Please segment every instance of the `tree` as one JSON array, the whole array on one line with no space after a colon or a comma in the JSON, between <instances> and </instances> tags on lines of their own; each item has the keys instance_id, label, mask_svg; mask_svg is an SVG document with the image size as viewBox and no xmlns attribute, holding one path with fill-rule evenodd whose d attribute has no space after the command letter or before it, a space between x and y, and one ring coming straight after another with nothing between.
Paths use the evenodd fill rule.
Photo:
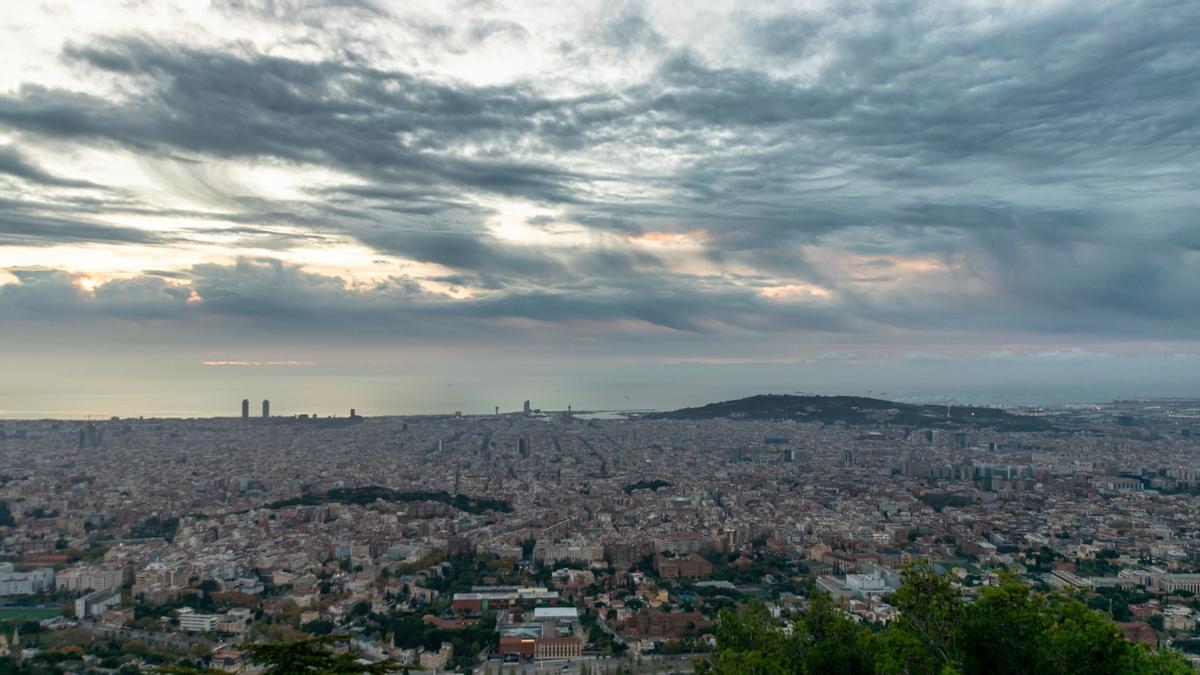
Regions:
<instances>
[{"instance_id":1,"label":"tree","mask_svg":"<svg viewBox=\"0 0 1200 675\"><path fill-rule=\"evenodd\" d=\"M1039 638L1050 626L1050 619L1044 599L1030 594L1028 588L1013 576L1003 575L998 586L984 588L976 602L967 607L958 633L963 652L963 669L968 672L992 672L998 675L1030 673L1034 672L1039 662Z\"/></svg>"},{"instance_id":2,"label":"tree","mask_svg":"<svg viewBox=\"0 0 1200 675\"><path fill-rule=\"evenodd\" d=\"M835 608L825 596L816 593L805 616L794 618L795 630L787 634L757 600L737 612L721 611L716 627L717 648L710 658L697 664L696 672L702 675L801 673L893 673L943 675L954 673L1053 675L1058 673L1101 674L1180 674L1193 672L1185 659L1175 651L1151 653L1146 647L1128 642L1106 615L1088 608L1080 599L1059 593L1044 595L1030 592L1029 587L1010 575L1002 575L998 585L982 589L975 603L967 604L957 588L927 564L906 569L902 586L891 599L901 612L900 618L874 633Z\"/></svg>"},{"instance_id":3,"label":"tree","mask_svg":"<svg viewBox=\"0 0 1200 675\"><path fill-rule=\"evenodd\" d=\"M886 648L883 652L887 671L913 673L940 673L946 668L959 670L962 662L962 655L958 642L957 627L964 617L964 604L961 596L951 585L948 579L940 576L929 563L907 567L903 576L903 585L892 597L892 602L900 612L900 618L891 624L885 635Z\"/></svg>"},{"instance_id":4,"label":"tree","mask_svg":"<svg viewBox=\"0 0 1200 675\"><path fill-rule=\"evenodd\" d=\"M696 672L700 675L782 675L801 672L801 643L796 638L787 636L774 621L761 601L755 600L736 613L725 610L718 617L716 636L721 649L714 655L711 661L698 662Z\"/></svg>"},{"instance_id":5,"label":"tree","mask_svg":"<svg viewBox=\"0 0 1200 675\"><path fill-rule=\"evenodd\" d=\"M1051 599L1051 609L1054 620L1039 637L1038 664L1040 672L1079 673L1126 673L1143 672L1144 655L1133 644L1126 641L1113 624L1078 601L1059 597Z\"/></svg>"},{"instance_id":6,"label":"tree","mask_svg":"<svg viewBox=\"0 0 1200 675\"><path fill-rule=\"evenodd\" d=\"M804 645L804 671L808 673L825 673L866 674L875 672L875 645L869 630L833 606L828 596L823 593L815 593L812 598L806 615L798 621L796 629Z\"/></svg>"},{"instance_id":7,"label":"tree","mask_svg":"<svg viewBox=\"0 0 1200 675\"><path fill-rule=\"evenodd\" d=\"M370 674L391 672L400 668L394 664L385 663L365 665L360 664L352 654L335 655L328 649L327 645L346 636L323 636L290 641L241 645L242 649L247 650L249 661L265 667L262 675L290 675L298 673L359 673Z\"/></svg>"}]
</instances>

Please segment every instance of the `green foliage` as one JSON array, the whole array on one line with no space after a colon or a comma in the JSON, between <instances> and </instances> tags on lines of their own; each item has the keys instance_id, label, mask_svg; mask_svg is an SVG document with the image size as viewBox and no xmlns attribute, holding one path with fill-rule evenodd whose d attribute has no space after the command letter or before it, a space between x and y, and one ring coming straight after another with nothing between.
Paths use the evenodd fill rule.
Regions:
<instances>
[{"instance_id":1,"label":"green foliage","mask_svg":"<svg viewBox=\"0 0 1200 675\"><path fill-rule=\"evenodd\" d=\"M1040 636L1051 627L1051 619L1044 598L1031 595L1028 588L1014 577L1005 574L997 586L982 589L976 603L965 610L963 621L958 631L964 670L968 672L987 672L1016 673L1035 672L1041 659L1039 644Z\"/></svg>"},{"instance_id":2,"label":"green foliage","mask_svg":"<svg viewBox=\"0 0 1200 675\"><path fill-rule=\"evenodd\" d=\"M263 675L290 675L302 673L383 673L398 670L398 666L386 663L366 665L358 663L356 657L351 654L336 655L328 648L329 644L339 639L339 636L324 636L291 641L241 645L246 650L250 661L264 668Z\"/></svg>"},{"instance_id":3,"label":"green foliage","mask_svg":"<svg viewBox=\"0 0 1200 675\"><path fill-rule=\"evenodd\" d=\"M172 541L179 526L179 518L160 519L157 515L146 518L128 532L130 538L140 539L161 538L167 541Z\"/></svg>"},{"instance_id":4,"label":"green foliage","mask_svg":"<svg viewBox=\"0 0 1200 675\"><path fill-rule=\"evenodd\" d=\"M870 398L846 396L805 396L768 394L673 411L647 414L643 419L708 419L729 418L752 419L796 419L808 422L843 423L850 425L877 424L881 421L920 428L961 427L992 428L1003 431L1042 431L1055 428L1047 419L1013 414L996 408L955 406L949 410L941 405L916 405Z\"/></svg>"},{"instance_id":5,"label":"green foliage","mask_svg":"<svg viewBox=\"0 0 1200 675\"><path fill-rule=\"evenodd\" d=\"M1059 594L1037 595L1014 577L1003 576L998 585L983 588L975 602L968 604L950 581L926 565L910 567L892 601L901 612L900 618L875 633L833 607L827 597L816 594L806 615L794 618L793 630L788 634L756 600L737 612L722 611L716 628L718 649L696 669L700 675L800 673L903 673L915 675L945 675L951 673L983 673L999 675L1081 673L1191 673L1190 665L1176 652L1152 653L1143 646L1127 642L1107 616L1090 609L1077 599Z\"/></svg>"},{"instance_id":6,"label":"green foliage","mask_svg":"<svg viewBox=\"0 0 1200 675\"><path fill-rule=\"evenodd\" d=\"M333 621L318 619L302 625L300 628L303 632L315 635L327 635L332 634L336 627Z\"/></svg>"},{"instance_id":7,"label":"green foliage","mask_svg":"<svg viewBox=\"0 0 1200 675\"><path fill-rule=\"evenodd\" d=\"M383 627L383 632L393 634L395 646L402 648L412 648L423 647L430 650L436 650L444 642L448 642L452 645L456 659L463 657L473 659L478 652L485 649L490 650L498 646L499 636L495 629L496 619L494 615L488 614L481 617L479 623L454 630L442 629L425 622L422 617L414 614L406 614L390 620Z\"/></svg>"},{"instance_id":8,"label":"green foliage","mask_svg":"<svg viewBox=\"0 0 1200 675\"><path fill-rule=\"evenodd\" d=\"M735 614L727 611L720 613L716 634L719 647L709 661L697 663L697 674L702 675L781 675L803 672L804 657L802 641L786 634L776 623L762 604L756 600Z\"/></svg>"},{"instance_id":9,"label":"green foliage","mask_svg":"<svg viewBox=\"0 0 1200 675\"><path fill-rule=\"evenodd\" d=\"M264 508L275 509L300 505L310 506L333 502L345 504L368 505L380 500L392 502L431 501L448 504L462 511L478 515L490 510L505 513L513 511L511 505L505 500L482 498L473 498L460 494L452 496L444 491L401 491L379 486L366 486L362 487L333 489L323 494L306 493L299 497L275 501L264 505Z\"/></svg>"},{"instance_id":10,"label":"green foliage","mask_svg":"<svg viewBox=\"0 0 1200 675\"><path fill-rule=\"evenodd\" d=\"M903 586L893 595L892 602L902 614L885 635L887 647L883 652L895 669L911 672L939 672L943 664L955 666L962 660L955 629L965 619L965 607L961 595L953 589L947 579L938 575L929 565L907 569Z\"/></svg>"},{"instance_id":11,"label":"green foliage","mask_svg":"<svg viewBox=\"0 0 1200 675\"><path fill-rule=\"evenodd\" d=\"M818 593L813 596L808 611L804 617L797 622L796 630L805 647L804 671L810 673L823 673L866 674L874 671L876 645L869 630L848 617L834 607L826 595Z\"/></svg>"},{"instance_id":12,"label":"green foliage","mask_svg":"<svg viewBox=\"0 0 1200 675\"><path fill-rule=\"evenodd\" d=\"M1037 551L1026 551L1026 555L1030 557L1028 564L1031 570L1037 572L1045 572L1049 571L1054 560L1062 557L1054 552L1051 548L1042 545Z\"/></svg>"},{"instance_id":13,"label":"green foliage","mask_svg":"<svg viewBox=\"0 0 1200 675\"><path fill-rule=\"evenodd\" d=\"M842 673L851 675L873 673L876 669L876 643L870 631L833 607L826 595L816 595L806 616L796 618L791 635L780 628L757 599L736 613L726 611L721 613L716 634L719 648L712 659L696 664L699 675L731 675L745 673L756 675L771 675L786 673Z\"/></svg>"},{"instance_id":14,"label":"green foliage","mask_svg":"<svg viewBox=\"0 0 1200 675\"><path fill-rule=\"evenodd\" d=\"M942 512L944 508L948 506L956 508L960 508L973 504L974 500L971 496L946 493L928 492L919 497L921 501L932 508L938 513Z\"/></svg>"},{"instance_id":15,"label":"green foliage","mask_svg":"<svg viewBox=\"0 0 1200 675\"><path fill-rule=\"evenodd\" d=\"M1119 570L1119 566L1113 564L1110 558L1100 557L1093 559L1085 559L1077 561L1075 572L1080 575L1089 577L1094 576L1108 576L1115 575Z\"/></svg>"},{"instance_id":16,"label":"green foliage","mask_svg":"<svg viewBox=\"0 0 1200 675\"><path fill-rule=\"evenodd\" d=\"M583 612L580 616L581 623L587 634L587 641L596 650L608 654L619 654L627 650L627 645L614 639L612 635L600 627L597 614L589 610ZM616 610L609 609L605 618L606 624L611 627L616 617Z\"/></svg>"},{"instance_id":17,"label":"green foliage","mask_svg":"<svg viewBox=\"0 0 1200 675\"><path fill-rule=\"evenodd\" d=\"M663 487L672 487L671 483L660 479L656 479L652 481L640 480L637 482L626 486L624 490L627 494L631 494L633 490L645 489L649 489L656 492L659 489Z\"/></svg>"}]
</instances>

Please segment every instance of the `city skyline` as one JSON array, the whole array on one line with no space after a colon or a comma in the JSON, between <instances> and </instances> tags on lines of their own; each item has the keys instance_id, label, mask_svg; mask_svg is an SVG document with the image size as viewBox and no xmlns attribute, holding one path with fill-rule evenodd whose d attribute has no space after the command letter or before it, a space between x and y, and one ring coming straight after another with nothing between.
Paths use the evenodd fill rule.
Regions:
<instances>
[{"instance_id":1,"label":"city skyline","mask_svg":"<svg viewBox=\"0 0 1200 675\"><path fill-rule=\"evenodd\" d=\"M0 29L0 417L217 413L242 391L298 391L295 409L340 410L353 399L366 414L474 410L529 396L555 406L672 408L772 391L859 394L883 391L908 399L1034 404L1200 394L1200 243L1195 202L1200 61L1189 29L1200 22L1196 3L810 2L790 7L739 3L415 3L222 0L210 3L24 3L9 9Z\"/></svg>"},{"instance_id":2,"label":"city skyline","mask_svg":"<svg viewBox=\"0 0 1200 675\"><path fill-rule=\"evenodd\" d=\"M754 673L1194 673L1200 670L1200 309L1200 1L1156 0L19 0L0 11L0 672L27 675L92 672L731 675Z\"/></svg>"}]
</instances>

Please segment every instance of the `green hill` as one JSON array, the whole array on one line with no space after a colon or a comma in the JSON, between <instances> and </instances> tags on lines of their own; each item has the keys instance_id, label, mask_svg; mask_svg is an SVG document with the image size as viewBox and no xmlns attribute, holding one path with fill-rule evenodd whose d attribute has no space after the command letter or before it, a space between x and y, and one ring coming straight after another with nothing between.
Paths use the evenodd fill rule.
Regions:
<instances>
[{"instance_id":1,"label":"green hill","mask_svg":"<svg viewBox=\"0 0 1200 675\"><path fill-rule=\"evenodd\" d=\"M1041 418L1013 414L997 408L902 403L871 398L850 396L812 396L767 394L679 410L645 415L645 419L713 419L720 418L772 420L792 419L802 421L864 425L885 423L925 428L989 428L1005 431L1044 431L1054 428L1049 422Z\"/></svg>"}]
</instances>

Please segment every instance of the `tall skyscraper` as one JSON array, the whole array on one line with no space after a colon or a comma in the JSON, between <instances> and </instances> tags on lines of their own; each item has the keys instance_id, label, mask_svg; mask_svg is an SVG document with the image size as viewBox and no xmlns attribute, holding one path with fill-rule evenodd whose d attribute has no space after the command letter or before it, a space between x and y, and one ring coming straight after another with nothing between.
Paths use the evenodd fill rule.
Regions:
<instances>
[{"instance_id":1,"label":"tall skyscraper","mask_svg":"<svg viewBox=\"0 0 1200 675\"><path fill-rule=\"evenodd\" d=\"M270 403L268 399L264 399L262 403L262 418L270 418Z\"/></svg>"},{"instance_id":2,"label":"tall skyscraper","mask_svg":"<svg viewBox=\"0 0 1200 675\"><path fill-rule=\"evenodd\" d=\"M531 411L531 405L529 400L525 400L523 406L523 411L525 415L529 415Z\"/></svg>"},{"instance_id":3,"label":"tall skyscraper","mask_svg":"<svg viewBox=\"0 0 1200 675\"><path fill-rule=\"evenodd\" d=\"M79 431L79 450L95 449L99 447L102 442L102 432L97 428L95 424L89 421Z\"/></svg>"},{"instance_id":4,"label":"tall skyscraper","mask_svg":"<svg viewBox=\"0 0 1200 675\"><path fill-rule=\"evenodd\" d=\"M241 406L241 413L242 419L248 419L250 411L250 403L248 399L243 399Z\"/></svg>"}]
</instances>

